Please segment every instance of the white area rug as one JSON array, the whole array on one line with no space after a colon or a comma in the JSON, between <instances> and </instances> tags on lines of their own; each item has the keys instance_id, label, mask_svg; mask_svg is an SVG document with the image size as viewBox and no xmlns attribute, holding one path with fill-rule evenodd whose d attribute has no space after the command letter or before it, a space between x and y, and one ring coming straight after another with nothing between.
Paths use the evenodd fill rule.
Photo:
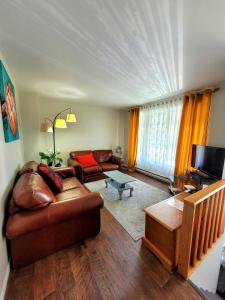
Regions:
<instances>
[{"instance_id":1,"label":"white area rug","mask_svg":"<svg viewBox=\"0 0 225 300\"><path fill-rule=\"evenodd\" d=\"M129 190L124 191L122 196L122 200L118 200L119 196L117 190L109 184L107 189L105 186L104 178L103 180L87 183L85 185L89 190L95 192L95 191L100 192L104 200L104 205L124 228L131 236L134 240L138 240L144 235L145 223L145 215L143 209L147 207L157 203L168 198L169 197L169 193L147 184L141 181L137 180L128 184L134 187L133 196L129 197L130 193Z\"/></svg>"}]
</instances>

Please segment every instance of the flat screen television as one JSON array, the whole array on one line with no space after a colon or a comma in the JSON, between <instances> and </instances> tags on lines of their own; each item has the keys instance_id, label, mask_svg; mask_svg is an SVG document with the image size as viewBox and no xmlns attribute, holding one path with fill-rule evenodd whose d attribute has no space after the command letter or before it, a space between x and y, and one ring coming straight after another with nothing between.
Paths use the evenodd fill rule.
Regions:
<instances>
[{"instance_id":1,"label":"flat screen television","mask_svg":"<svg viewBox=\"0 0 225 300\"><path fill-rule=\"evenodd\" d=\"M202 171L208 175L213 178L221 179L222 177L224 164L225 156L225 148L197 145L193 145L192 150L192 157L191 166Z\"/></svg>"}]
</instances>

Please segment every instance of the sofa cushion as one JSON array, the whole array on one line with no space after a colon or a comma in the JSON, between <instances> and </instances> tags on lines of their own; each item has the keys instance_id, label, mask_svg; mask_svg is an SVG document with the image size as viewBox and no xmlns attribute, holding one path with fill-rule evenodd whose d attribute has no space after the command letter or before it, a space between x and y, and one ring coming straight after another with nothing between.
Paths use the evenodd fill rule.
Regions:
<instances>
[{"instance_id":1,"label":"sofa cushion","mask_svg":"<svg viewBox=\"0 0 225 300\"><path fill-rule=\"evenodd\" d=\"M76 159L84 168L87 167L96 166L97 164L97 163L93 155L93 153L88 153L90 154L78 155L77 154Z\"/></svg>"},{"instance_id":2,"label":"sofa cushion","mask_svg":"<svg viewBox=\"0 0 225 300\"><path fill-rule=\"evenodd\" d=\"M102 172L102 168L98 165L97 166L87 167L83 169L84 174L90 175L91 174L97 174Z\"/></svg>"},{"instance_id":3,"label":"sofa cushion","mask_svg":"<svg viewBox=\"0 0 225 300\"><path fill-rule=\"evenodd\" d=\"M117 170L119 167L117 164L109 163L103 162L105 163L99 163L99 164L102 168L103 171Z\"/></svg>"},{"instance_id":4,"label":"sofa cushion","mask_svg":"<svg viewBox=\"0 0 225 300\"><path fill-rule=\"evenodd\" d=\"M13 199L17 207L28 210L35 210L46 206L51 203L55 201L55 197L51 190L50 190L48 186L43 179L38 173L32 172L34 173L26 173L20 176L13 190Z\"/></svg>"},{"instance_id":5,"label":"sofa cushion","mask_svg":"<svg viewBox=\"0 0 225 300\"><path fill-rule=\"evenodd\" d=\"M76 159L77 154L78 155L81 155L93 153L93 151L91 150L86 150L82 151L74 151L70 152L70 158L75 159Z\"/></svg>"},{"instance_id":6,"label":"sofa cushion","mask_svg":"<svg viewBox=\"0 0 225 300\"><path fill-rule=\"evenodd\" d=\"M89 192L82 186L74 189L72 189L59 193L57 196L56 194L56 201L58 202L62 201L66 201L78 198L88 194Z\"/></svg>"},{"instance_id":7,"label":"sofa cushion","mask_svg":"<svg viewBox=\"0 0 225 300\"><path fill-rule=\"evenodd\" d=\"M112 155L112 150L95 150L94 152L93 150L94 156L95 158L98 163L102 162L106 162L109 161Z\"/></svg>"},{"instance_id":8,"label":"sofa cushion","mask_svg":"<svg viewBox=\"0 0 225 300\"><path fill-rule=\"evenodd\" d=\"M37 172L38 170L38 165L40 165L36 162L34 161L28 161L28 162L24 164L24 165L20 171L19 174L21 175L25 173Z\"/></svg>"},{"instance_id":9,"label":"sofa cushion","mask_svg":"<svg viewBox=\"0 0 225 300\"><path fill-rule=\"evenodd\" d=\"M41 163L40 165L39 163L38 170L39 174L41 175L48 185L51 190L55 193L58 193L62 191L63 189L63 181L62 177L52 170L46 165Z\"/></svg>"},{"instance_id":10,"label":"sofa cushion","mask_svg":"<svg viewBox=\"0 0 225 300\"><path fill-rule=\"evenodd\" d=\"M66 191L72 189L77 188L82 186L78 179L74 177L69 177L71 178L67 178L63 180L63 191Z\"/></svg>"}]
</instances>

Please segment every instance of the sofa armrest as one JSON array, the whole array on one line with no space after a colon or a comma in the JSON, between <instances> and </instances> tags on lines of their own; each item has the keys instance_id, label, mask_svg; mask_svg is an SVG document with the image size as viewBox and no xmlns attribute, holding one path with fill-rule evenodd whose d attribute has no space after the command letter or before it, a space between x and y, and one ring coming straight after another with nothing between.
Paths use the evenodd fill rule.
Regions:
<instances>
[{"instance_id":1,"label":"sofa armrest","mask_svg":"<svg viewBox=\"0 0 225 300\"><path fill-rule=\"evenodd\" d=\"M82 166L77 160L70 158L68 158L67 163L69 167L78 167L82 168Z\"/></svg>"},{"instance_id":2,"label":"sofa armrest","mask_svg":"<svg viewBox=\"0 0 225 300\"><path fill-rule=\"evenodd\" d=\"M83 167L82 166L77 160L70 158L69 157L67 161L68 165L69 166L70 166L74 168L76 175L76 176L79 180L81 183L85 183L84 182Z\"/></svg>"},{"instance_id":3,"label":"sofa armrest","mask_svg":"<svg viewBox=\"0 0 225 300\"><path fill-rule=\"evenodd\" d=\"M55 170L53 171L59 174L64 178L75 177L75 169L72 167L61 167L59 168L52 169Z\"/></svg>"},{"instance_id":4,"label":"sofa armrest","mask_svg":"<svg viewBox=\"0 0 225 300\"><path fill-rule=\"evenodd\" d=\"M110 161L120 166L119 167L121 167L121 166L124 162L124 159L120 157L112 155L110 160L112 160Z\"/></svg>"},{"instance_id":5,"label":"sofa armrest","mask_svg":"<svg viewBox=\"0 0 225 300\"><path fill-rule=\"evenodd\" d=\"M13 239L25 234L41 229L47 226L65 221L95 210L100 210L103 206L103 199L99 193L94 192L86 195L82 197L66 201L57 202L53 203L46 207L35 211L24 211L13 215L9 217L6 227L6 235L8 239Z\"/></svg>"}]
</instances>

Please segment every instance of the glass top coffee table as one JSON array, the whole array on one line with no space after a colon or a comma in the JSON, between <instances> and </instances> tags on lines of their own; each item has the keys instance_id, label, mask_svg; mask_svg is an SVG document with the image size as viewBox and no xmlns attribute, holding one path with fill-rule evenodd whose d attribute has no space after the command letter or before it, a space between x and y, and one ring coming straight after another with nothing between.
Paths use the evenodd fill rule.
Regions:
<instances>
[{"instance_id":1,"label":"glass top coffee table","mask_svg":"<svg viewBox=\"0 0 225 300\"><path fill-rule=\"evenodd\" d=\"M106 186L107 188L109 183L111 185L114 187L118 190L119 196L119 200L123 199L122 198L122 194L124 190L130 190L130 197L132 197L133 187L127 183L135 181L137 180L133 177L125 174L119 171L116 170L114 171L103 172L108 178L105 179Z\"/></svg>"}]
</instances>

